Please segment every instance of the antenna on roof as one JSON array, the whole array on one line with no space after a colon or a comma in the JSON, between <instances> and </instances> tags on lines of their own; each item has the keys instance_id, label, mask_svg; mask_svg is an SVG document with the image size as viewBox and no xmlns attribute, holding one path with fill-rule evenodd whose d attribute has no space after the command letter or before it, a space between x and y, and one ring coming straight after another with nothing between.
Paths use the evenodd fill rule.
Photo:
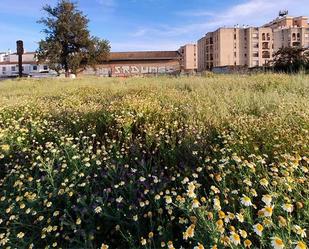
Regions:
<instances>
[{"instance_id":1,"label":"antenna on roof","mask_svg":"<svg viewBox=\"0 0 309 249\"><path fill-rule=\"evenodd\" d=\"M289 12L287 11L289 10L280 10L279 13L279 17L283 17L287 16Z\"/></svg>"}]
</instances>

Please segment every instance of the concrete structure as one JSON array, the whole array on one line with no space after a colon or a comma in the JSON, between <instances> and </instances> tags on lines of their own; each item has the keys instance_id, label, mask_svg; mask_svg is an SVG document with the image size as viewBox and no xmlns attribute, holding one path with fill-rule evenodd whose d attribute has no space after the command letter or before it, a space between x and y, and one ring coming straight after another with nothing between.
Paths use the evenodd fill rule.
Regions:
<instances>
[{"instance_id":1,"label":"concrete structure","mask_svg":"<svg viewBox=\"0 0 309 249\"><path fill-rule=\"evenodd\" d=\"M44 75L51 75L56 73L49 70L48 66L43 64L39 65L37 63L34 52L28 52L23 55L23 74L35 77L37 76L38 77ZM12 53L6 52L8 53L1 53L0 56L0 77L11 77L18 76L18 56L16 53Z\"/></svg>"},{"instance_id":2,"label":"concrete structure","mask_svg":"<svg viewBox=\"0 0 309 249\"><path fill-rule=\"evenodd\" d=\"M85 75L110 76L124 77L129 76L148 75L169 74L179 74L181 70L180 62L182 57L178 51L145 51L143 52L114 52L110 53L110 57L106 62L102 64L97 66L96 71L91 68L89 68L82 73Z\"/></svg>"},{"instance_id":3,"label":"concrete structure","mask_svg":"<svg viewBox=\"0 0 309 249\"><path fill-rule=\"evenodd\" d=\"M274 41L274 50L276 51L283 47L292 47L299 46L309 48L309 30L308 17L301 16L299 17L292 17L286 16L284 17L275 19L271 22L264 25L264 27L269 27L273 29Z\"/></svg>"},{"instance_id":4,"label":"concrete structure","mask_svg":"<svg viewBox=\"0 0 309 249\"><path fill-rule=\"evenodd\" d=\"M111 52L107 61L97 66L96 70L89 68L81 74L87 75L110 76L123 76L146 75L169 74L178 74L182 72L187 73L194 73L197 69L197 44L188 44L183 46L178 51L151 51L129 52ZM50 76L56 73L48 69L48 66L43 64L38 65L34 52L33 52L23 54L23 73L30 76L37 77L45 75ZM4 52L0 54L0 77L18 76L18 57L16 53Z\"/></svg>"},{"instance_id":5,"label":"concrete structure","mask_svg":"<svg viewBox=\"0 0 309 249\"><path fill-rule=\"evenodd\" d=\"M241 66L251 68L265 66L273 59L273 54L282 47L295 46L309 47L309 31L308 18L303 16L294 18L292 17L283 16L261 27L250 27L246 26L242 27L236 26L233 28L220 28L216 31L207 33L205 36L198 41L198 71L211 70L215 67Z\"/></svg>"},{"instance_id":6,"label":"concrete structure","mask_svg":"<svg viewBox=\"0 0 309 249\"><path fill-rule=\"evenodd\" d=\"M181 68L184 73L193 73L197 71L197 66L198 62L197 57L197 45L195 44L187 44L183 46L178 50L181 55Z\"/></svg>"}]
</instances>

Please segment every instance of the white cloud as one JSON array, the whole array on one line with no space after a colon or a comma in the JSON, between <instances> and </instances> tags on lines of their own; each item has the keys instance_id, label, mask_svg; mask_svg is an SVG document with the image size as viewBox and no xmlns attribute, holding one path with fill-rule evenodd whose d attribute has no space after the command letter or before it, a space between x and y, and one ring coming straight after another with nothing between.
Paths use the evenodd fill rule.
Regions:
<instances>
[{"instance_id":1,"label":"white cloud","mask_svg":"<svg viewBox=\"0 0 309 249\"><path fill-rule=\"evenodd\" d=\"M179 48L179 47L185 43L185 41L183 40L174 40L170 39L164 40L160 39L154 39L150 40L144 39L143 40L139 39L131 39L124 42L120 42L114 41L116 42L111 42L112 47L112 51L157 51L164 50L162 51L169 50L174 50Z\"/></svg>"},{"instance_id":2,"label":"white cloud","mask_svg":"<svg viewBox=\"0 0 309 249\"><path fill-rule=\"evenodd\" d=\"M116 7L116 4L117 6L116 0L96 0L96 2L97 2L101 5L107 7Z\"/></svg>"},{"instance_id":3,"label":"white cloud","mask_svg":"<svg viewBox=\"0 0 309 249\"><path fill-rule=\"evenodd\" d=\"M233 6L228 9L216 13L210 12L207 10L189 10L185 12L175 12L176 15L181 15L189 17L199 17L203 18L208 16L207 21L203 20L178 26L157 25L155 26L146 28L142 27L131 35L141 37L155 34L156 36L169 37L183 36L191 34L200 34L201 37L203 34L223 26L233 26L237 24L242 25L259 26L275 18L281 9L289 9L291 15L305 15L309 13L303 13L303 6L308 6L308 0L248 0Z\"/></svg>"}]
</instances>

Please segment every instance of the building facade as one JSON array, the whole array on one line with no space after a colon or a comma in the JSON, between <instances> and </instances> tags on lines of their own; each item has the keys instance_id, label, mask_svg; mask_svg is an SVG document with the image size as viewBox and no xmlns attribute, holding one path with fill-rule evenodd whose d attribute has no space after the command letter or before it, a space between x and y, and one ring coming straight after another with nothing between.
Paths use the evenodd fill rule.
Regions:
<instances>
[{"instance_id":1,"label":"building facade","mask_svg":"<svg viewBox=\"0 0 309 249\"><path fill-rule=\"evenodd\" d=\"M48 76L54 74L56 73L54 72L53 72L49 69L47 65L43 64L38 64L35 58L35 53L33 52L28 52L23 55L23 74L28 75L35 77L43 76L44 75ZM18 55L15 53L6 52L8 53L1 53L0 56L0 77L13 77L18 75L19 73L18 59Z\"/></svg>"},{"instance_id":2,"label":"building facade","mask_svg":"<svg viewBox=\"0 0 309 249\"><path fill-rule=\"evenodd\" d=\"M81 73L84 75L111 76L120 77L144 75L159 75L163 74L172 75L179 74L182 72L191 72L197 70L197 46L193 44L182 46L178 51L151 51L129 52L111 52L108 59L104 63L97 65L96 70L88 68ZM33 77L54 76L56 73L48 68L48 66L44 64L38 64L34 52L30 53L25 53L23 56L23 74L28 75ZM10 77L18 75L18 55L14 53L0 53L0 77Z\"/></svg>"},{"instance_id":3,"label":"building facade","mask_svg":"<svg viewBox=\"0 0 309 249\"><path fill-rule=\"evenodd\" d=\"M269 64L269 62L273 60L273 54L282 47L295 46L309 47L309 32L308 17L296 17L296 18L284 16L273 21L261 27L242 27L236 26L233 28L220 28L216 31L207 33L205 36L198 41L198 71L211 70L216 67L239 66L251 68L256 67L261 67Z\"/></svg>"},{"instance_id":4,"label":"building facade","mask_svg":"<svg viewBox=\"0 0 309 249\"><path fill-rule=\"evenodd\" d=\"M265 24L264 27L269 27L273 29L274 41L274 50L277 51L283 47L295 47L300 46L305 48L309 48L309 30L308 17L301 16L299 17L291 17L285 16L287 17L278 18L269 23Z\"/></svg>"},{"instance_id":5,"label":"building facade","mask_svg":"<svg viewBox=\"0 0 309 249\"><path fill-rule=\"evenodd\" d=\"M197 71L198 60L197 57L198 57L197 50L197 45L195 44L187 44L183 46L177 51L180 53L181 57L181 68L184 73L193 73Z\"/></svg>"}]
</instances>

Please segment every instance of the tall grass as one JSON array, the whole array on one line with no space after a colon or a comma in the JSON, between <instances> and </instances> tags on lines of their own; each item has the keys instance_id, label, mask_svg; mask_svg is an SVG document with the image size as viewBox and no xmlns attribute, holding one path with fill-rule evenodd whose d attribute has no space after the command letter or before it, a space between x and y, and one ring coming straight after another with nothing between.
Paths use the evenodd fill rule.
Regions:
<instances>
[{"instance_id":1,"label":"tall grass","mask_svg":"<svg viewBox=\"0 0 309 249\"><path fill-rule=\"evenodd\" d=\"M206 77L111 78L49 79L8 80L0 83L0 233L0 245L4 248L109 248L194 248L306 248L306 228L309 222L308 182L309 148L309 77L305 75L258 74L250 76L238 75L210 75Z\"/></svg>"}]
</instances>

